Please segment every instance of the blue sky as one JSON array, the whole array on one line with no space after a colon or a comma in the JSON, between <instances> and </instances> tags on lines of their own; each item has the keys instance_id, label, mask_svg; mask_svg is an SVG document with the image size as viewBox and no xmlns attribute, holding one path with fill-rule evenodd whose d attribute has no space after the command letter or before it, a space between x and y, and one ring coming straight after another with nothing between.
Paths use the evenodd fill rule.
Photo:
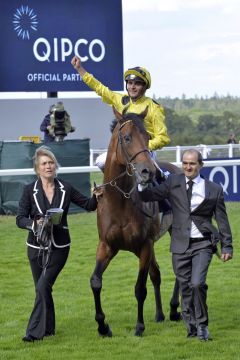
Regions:
<instances>
[{"instance_id":1,"label":"blue sky","mask_svg":"<svg viewBox=\"0 0 240 360\"><path fill-rule=\"evenodd\" d=\"M163 97L167 96L174 97L181 97L184 93L187 97L202 96L211 96L216 92L220 95L229 95L240 96L240 68L240 0L129 0L122 0L123 7L124 63L125 68L131 67L135 65L141 65L147 68L152 76L152 88L148 91L149 96Z\"/></svg>"}]
</instances>

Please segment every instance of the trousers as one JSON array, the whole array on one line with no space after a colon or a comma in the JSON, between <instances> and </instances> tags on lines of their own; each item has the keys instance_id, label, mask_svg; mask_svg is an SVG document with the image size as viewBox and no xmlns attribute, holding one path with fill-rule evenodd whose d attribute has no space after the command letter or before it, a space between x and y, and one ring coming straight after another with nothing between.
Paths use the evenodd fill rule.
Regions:
<instances>
[{"instance_id":1,"label":"trousers","mask_svg":"<svg viewBox=\"0 0 240 360\"><path fill-rule=\"evenodd\" d=\"M201 325L208 325L207 291L208 287L206 283L207 272L212 258L212 250L211 246L204 248L199 248L193 244L184 254L172 254L172 259L174 272L179 282L181 297L182 316L188 330L195 328Z\"/></svg>"},{"instance_id":2,"label":"trousers","mask_svg":"<svg viewBox=\"0 0 240 360\"><path fill-rule=\"evenodd\" d=\"M29 320L26 332L27 337L30 335L38 339L42 339L45 335L54 334L55 332L55 312L54 303L52 295L52 288L59 274L63 268L67 260L70 248L71 247L59 248L52 248L48 264L45 271L43 270L42 263L42 256L47 254L39 253L38 249L28 247L28 256L33 278L35 286L35 290L36 294L34 306L31 314Z\"/></svg>"}]
</instances>

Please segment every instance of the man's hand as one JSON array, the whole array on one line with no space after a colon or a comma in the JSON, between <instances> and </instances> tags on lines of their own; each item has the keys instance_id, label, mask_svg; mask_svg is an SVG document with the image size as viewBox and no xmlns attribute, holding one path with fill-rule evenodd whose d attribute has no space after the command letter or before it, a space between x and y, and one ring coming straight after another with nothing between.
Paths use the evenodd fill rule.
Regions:
<instances>
[{"instance_id":1,"label":"man's hand","mask_svg":"<svg viewBox=\"0 0 240 360\"><path fill-rule=\"evenodd\" d=\"M232 255L228 253L222 253L221 256L221 260L224 262L228 261L232 259Z\"/></svg>"},{"instance_id":2,"label":"man's hand","mask_svg":"<svg viewBox=\"0 0 240 360\"><path fill-rule=\"evenodd\" d=\"M145 190L148 186L148 184L138 184L138 191L141 192Z\"/></svg>"}]
</instances>

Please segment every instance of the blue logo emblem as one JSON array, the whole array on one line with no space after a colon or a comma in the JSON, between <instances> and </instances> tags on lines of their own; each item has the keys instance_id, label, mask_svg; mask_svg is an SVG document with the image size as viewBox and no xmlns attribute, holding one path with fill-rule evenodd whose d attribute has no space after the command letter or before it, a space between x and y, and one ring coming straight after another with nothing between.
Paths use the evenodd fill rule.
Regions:
<instances>
[{"instance_id":1,"label":"blue logo emblem","mask_svg":"<svg viewBox=\"0 0 240 360\"><path fill-rule=\"evenodd\" d=\"M23 6L23 5L19 8L17 8L13 16L13 22L12 20L13 25L18 37L19 37L23 40L28 40L30 39L30 35L32 31L37 31L37 27L38 23L37 16L34 11L34 10L28 7L29 6Z\"/></svg>"}]
</instances>

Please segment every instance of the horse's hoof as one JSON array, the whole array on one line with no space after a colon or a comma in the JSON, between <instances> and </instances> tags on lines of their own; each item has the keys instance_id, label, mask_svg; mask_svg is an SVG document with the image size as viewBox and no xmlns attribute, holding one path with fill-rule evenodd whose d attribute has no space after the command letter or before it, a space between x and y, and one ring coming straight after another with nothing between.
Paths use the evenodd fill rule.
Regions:
<instances>
[{"instance_id":1,"label":"horse's hoof","mask_svg":"<svg viewBox=\"0 0 240 360\"><path fill-rule=\"evenodd\" d=\"M135 336L141 337L142 336L145 329L145 328L144 324L137 324L135 332Z\"/></svg>"},{"instance_id":2,"label":"horse's hoof","mask_svg":"<svg viewBox=\"0 0 240 360\"><path fill-rule=\"evenodd\" d=\"M99 326L98 331L98 332L101 337L112 337L112 332L108 324L103 325L105 326Z\"/></svg>"},{"instance_id":3,"label":"horse's hoof","mask_svg":"<svg viewBox=\"0 0 240 360\"><path fill-rule=\"evenodd\" d=\"M163 322L165 319L165 317L163 313L159 314L156 314L155 319L156 322Z\"/></svg>"},{"instance_id":4,"label":"horse's hoof","mask_svg":"<svg viewBox=\"0 0 240 360\"><path fill-rule=\"evenodd\" d=\"M177 321L175 322L182 320L182 316L180 312L173 312L175 313L170 313L170 321Z\"/></svg>"}]
</instances>

